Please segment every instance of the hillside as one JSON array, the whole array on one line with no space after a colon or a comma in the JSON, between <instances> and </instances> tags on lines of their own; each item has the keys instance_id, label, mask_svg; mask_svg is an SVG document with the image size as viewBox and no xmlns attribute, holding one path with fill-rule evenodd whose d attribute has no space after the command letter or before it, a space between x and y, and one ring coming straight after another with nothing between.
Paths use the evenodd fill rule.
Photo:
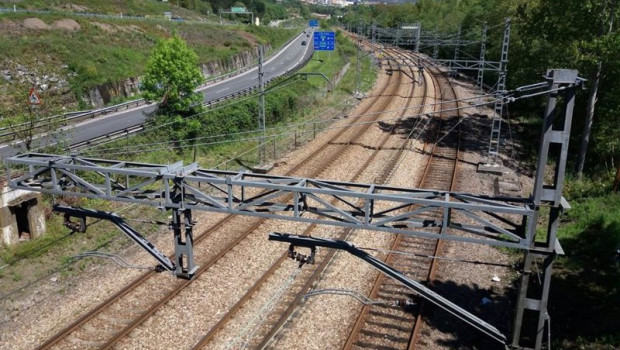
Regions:
<instances>
[{"instance_id":1,"label":"hillside","mask_svg":"<svg viewBox=\"0 0 620 350\"><path fill-rule=\"evenodd\" d=\"M5 12L0 15L0 62L2 66L0 84L0 107L4 110L15 110L15 106L23 106L29 89L35 85L49 108L54 109L61 106L66 110L92 107L125 99L136 94L146 61L152 48L159 39L170 37L174 33L178 33L197 53L205 76L215 75L251 63L255 46L262 44L275 49L295 34L296 30L239 25L218 25L201 13L155 1L104 2L84 1L72 1L70 5L63 1L53 1L44 6L35 1L25 2L16 2L19 8L38 8L49 12L44 13L26 12ZM163 12L170 12L184 20L165 20ZM85 16L84 12L116 15L112 16ZM0 7L7 8L10 2L2 1Z\"/></svg>"}]
</instances>

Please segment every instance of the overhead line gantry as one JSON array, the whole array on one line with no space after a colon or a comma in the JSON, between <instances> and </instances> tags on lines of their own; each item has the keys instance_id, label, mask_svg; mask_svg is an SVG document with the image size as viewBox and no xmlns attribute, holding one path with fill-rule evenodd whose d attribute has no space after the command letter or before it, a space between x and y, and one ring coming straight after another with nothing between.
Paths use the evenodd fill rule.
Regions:
<instances>
[{"instance_id":1,"label":"overhead line gantry","mask_svg":"<svg viewBox=\"0 0 620 350\"><path fill-rule=\"evenodd\" d=\"M532 95L546 93L548 98L533 194L528 198L489 196L456 192L440 191L238 172L202 169L196 164L184 165L180 163L164 165L34 153L15 156L5 160L12 188L65 196L93 198L140 204L171 210L176 259L172 262L122 220L113 214L77 208L60 207L69 224L71 218L81 219L78 224L70 224L74 228L83 229L85 217L108 218L158 260L162 269L172 271L178 277L191 278L196 269L193 258L193 231L192 210L226 213L353 228L439 239L520 249L525 252L523 272L519 289L511 347L523 349L522 342L532 338L533 349L541 350L543 337L549 324L547 309L553 261L556 256L563 253L556 235L562 212L570 207L562 195L575 92L582 81L574 70L559 70L547 71L546 83L534 84L522 90ZM419 286L400 279L390 268L380 267L384 271L495 339L507 344L508 340L493 327L455 305L435 296ZM542 205L549 208L549 222L544 239L536 239L536 230ZM309 247L321 245L307 239L281 235L277 239ZM360 256L343 243L329 243L333 247L339 247ZM543 269L541 275L533 274L541 260ZM521 331L533 323L534 334ZM555 176L546 179L550 163ZM564 94L561 109L557 104L560 93ZM440 229L440 233L430 232L431 227ZM376 267L374 260L366 259Z\"/></svg>"},{"instance_id":2,"label":"overhead line gantry","mask_svg":"<svg viewBox=\"0 0 620 350\"><path fill-rule=\"evenodd\" d=\"M510 41L511 19L507 17L504 22L504 30L500 57L499 61L486 61L487 24L484 24L480 40L462 40L460 25L456 35L448 35L440 36L439 32L421 33L419 22L414 25L395 29L391 28L376 28L373 24L373 40L384 43L388 43L398 46L410 46L415 45L415 52L419 51L420 46L433 47L431 63L423 63L419 60L407 59L409 60L400 59L396 61L397 67L406 66L414 66L422 69L427 67L444 66L453 71L477 71L476 83L479 89L483 89L484 71L496 72L498 76L494 92L497 97L494 106L494 112L492 117L486 166L495 166L497 159L501 138L502 117L504 108L504 100L500 97L506 93L506 83L509 45ZM478 60L472 59L459 59L460 48L480 43L480 56ZM454 59L438 59L440 46L447 47L454 47Z\"/></svg>"}]
</instances>

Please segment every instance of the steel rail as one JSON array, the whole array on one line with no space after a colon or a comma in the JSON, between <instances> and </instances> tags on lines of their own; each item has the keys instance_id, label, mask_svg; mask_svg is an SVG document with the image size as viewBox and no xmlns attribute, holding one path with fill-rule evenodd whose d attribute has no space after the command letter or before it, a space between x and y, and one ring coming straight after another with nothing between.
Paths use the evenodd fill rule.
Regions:
<instances>
[{"instance_id":1,"label":"steel rail","mask_svg":"<svg viewBox=\"0 0 620 350\"><path fill-rule=\"evenodd\" d=\"M421 329L424 323L422 316L424 315L424 306L426 305L426 301L422 300L418 311L408 346L408 350L412 350L416 348L418 341ZM457 172L457 167L459 162L460 142L460 132L457 133L457 145L454 160L452 171L452 176L449 182L449 190L451 191L454 189ZM438 259L431 259L429 272L426 280L431 284L435 278L438 265ZM442 248L443 242L442 240L437 240L436 244L431 256L439 256ZM448 81L446 86L449 86L455 101L456 101L456 93L452 84ZM457 108L457 115L460 119L460 112ZM454 103L458 105L458 101Z\"/></svg>"},{"instance_id":2,"label":"steel rail","mask_svg":"<svg viewBox=\"0 0 620 350\"><path fill-rule=\"evenodd\" d=\"M327 267L333 260L337 251L335 250L328 250L325 257L313 272L311 279L308 279L302 288L298 291L294 301L290 303L286 311L281 316L269 333L263 337L262 341L257 347L259 350L265 348L285 324L285 323L295 311L303 298L307 293L317 282L324 273ZM387 183L393 174L394 170L406 149L406 145L409 140L405 139L395 155L390 158L384 167L381 175L376 178L374 183ZM404 108L394 125L382 141L381 144L366 163L371 164L378 155L383 146L389 141L391 135L396 128L397 124L405 115L406 108ZM336 239L346 239L355 229L346 229L338 235ZM411 94L408 98L407 106L411 105L415 99L413 90ZM310 235L311 229L310 227L303 235ZM423 93L424 99L426 98L426 93ZM414 90L417 85L413 85ZM355 174L356 179L359 174ZM398 55L398 52L393 53Z\"/></svg>"},{"instance_id":3,"label":"steel rail","mask_svg":"<svg viewBox=\"0 0 620 350\"><path fill-rule=\"evenodd\" d=\"M151 271L144 274L129 284L120 291L71 324L39 347L37 349L47 349L51 348L77 330L84 324L91 320L115 303L121 298L142 285L155 273ZM132 330L146 319L144 315L127 326L106 343L103 347L111 346ZM236 215L229 215L214 224L206 231L195 239L195 244L199 244L218 228L233 219ZM318 158L321 153L329 147L334 147L327 141L315 152L288 172L288 174L294 173L300 169L307 163L309 159ZM178 288L169 293L170 297L164 297L165 301L161 303L158 303L158 307L163 305L181 290L186 287L190 282L186 284L182 282L183 288ZM243 235L222 251L228 251L249 234L253 230L249 230ZM202 266L206 268L199 269L196 274L197 275L205 271L207 266L211 266L219 259L216 257ZM366 114L365 112L351 119L347 124L353 125ZM338 138L346 132L347 128L342 128L333 138ZM322 166L315 167L322 170L326 165L327 161L329 157L323 157ZM341 149L346 146L342 145L333 151L334 154L339 154ZM153 307L146 312L149 314L155 312L157 308ZM266 220L262 219L257 222L256 227ZM362 131L359 132L351 138L355 139ZM370 109L374 104L369 104Z\"/></svg>"},{"instance_id":4,"label":"steel rail","mask_svg":"<svg viewBox=\"0 0 620 350\"><path fill-rule=\"evenodd\" d=\"M252 297L269 278L281 267L282 263L288 259L288 252L284 252L271 266L242 297L217 323L198 343L194 345L193 349L200 349L205 347L237 312L243 305L249 301ZM262 349L282 326L297 307L303 296L306 292L314 283L334 255L336 251L326 251L326 256L319 259L321 262L318 267L308 276L305 275L301 277L306 281L300 290L292 297L292 301L285 303L288 307L273 324L270 331L263 338L260 344L255 347ZM381 144L363 164L353 177L354 180L359 177L369 165L373 162L382 146L386 143L389 138L389 133L384 139ZM310 224L304 231L304 235L308 235L316 228L317 224ZM398 77L398 83L389 85L393 87L392 95L396 91L402 77ZM344 234L343 232L338 236L343 237L352 229L346 229ZM384 104L386 105L390 100L385 100ZM378 107L373 104L370 104L369 106Z\"/></svg>"},{"instance_id":5,"label":"steel rail","mask_svg":"<svg viewBox=\"0 0 620 350\"><path fill-rule=\"evenodd\" d=\"M346 342L343 346L343 349L351 349L358 340L369 314L371 310L371 306L365 305L360 312L350 332ZM372 288L368 296L371 299L377 298L384 280L383 274L378 274L375 278ZM390 250L396 250L404 236L402 235L397 235L391 246ZM393 258L393 254L389 253L385 260L388 264L392 262ZM434 89L433 97L437 96L439 90L436 83L433 83ZM424 168L429 169L430 160ZM436 80L431 75L431 81ZM428 81L425 85L428 90ZM425 94L426 97L428 95L428 91ZM438 108L436 104L434 109ZM417 186L421 185L421 181ZM432 114L434 117L435 113Z\"/></svg>"},{"instance_id":6,"label":"steel rail","mask_svg":"<svg viewBox=\"0 0 620 350\"><path fill-rule=\"evenodd\" d=\"M360 335L364 332L367 334L372 334L372 330L367 330L371 309L370 305L365 305L359 315L351 331L346 343L344 344L343 349L351 349L354 345L364 347L371 347L377 345L373 343L366 343L362 341ZM429 179L430 170L435 168L436 159L435 152L438 150L432 144L429 158L424 170L418 187L431 188L435 188L437 184L433 185ZM376 278L372 289L369 296L370 299L385 298L385 293L381 297L379 292L386 290L386 284L390 284L391 280L380 273ZM385 259L387 264L394 264L400 256L391 252L395 251L399 251L411 249L402 246L406 238L402 235L397 235L392 244L390 252ZM394 329L404 329L411 326L411 321L413 321L414 327L412 327L407 343L407 348L410 350L415 343L417 334L415 326L420 323L416 320L405 319L406 326L399 325L404 322L397 318L393 318L397 325L394 325ZM439 95L441 99L445 99L435 72L435 74L430 75L435 83L435 95ZM426 255L434 256L439 249L436 244ZM453 183L457 163L455 160L452 170L452 175L449 181ZM400 339L398 335L392 336L384 334L381 336L386 336L396 342ZM429 275L433 274L435 270L431 264L428 271ZM436 132L436 138L439 139L439 134L442 128L438 126ZM423 146L423 150L427 149L429 145L428 142ZM453 158L458 160L458 154ZM396 291L396 298L400 292ZM389 318L387 313L384 318ZM403 293L408 292L404 289ZM391 321L384 321L387 323Z\"/></svg>"}]
</instances>

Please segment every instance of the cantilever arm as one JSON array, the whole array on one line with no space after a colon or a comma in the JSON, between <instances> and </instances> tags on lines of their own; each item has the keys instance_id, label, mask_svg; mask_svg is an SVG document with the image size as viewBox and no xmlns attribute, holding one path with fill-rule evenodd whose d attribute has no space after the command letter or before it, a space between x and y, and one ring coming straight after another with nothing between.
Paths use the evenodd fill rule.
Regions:
<instances>
[{"instance_id":1,"label":"cantilever arm","mask_svg":"<svg viewBox=\"0 0 620 350\"><path fill-rule=\"evenodd\" d=\"M269 234L269 240L285 242L291 243L294 246L313 248L318 246L344 250L374 266L382 272L400 282L430 302L440 307L484 333L495 340L503 344L507 344L506 336L497 329L488 323L464 309L446 299L420 283L411 279L383 262L375 258L367 253L344 241L332 240L328 239L279 233L274 232Z\"/></svg>"},{"instance_id":2,"label":"cantilever arm","mask_svg":"<svg viewBox=\"0 0 620 350\"><path fill-rule=\"evenodd\" d=\"M120 230L133 240L156 259L165 270L172 271L176 269L175 265L167 256L162 253L146 239L131 227L120 217L114 213L99 211L81 208L76 208L58 205L54 205L53 210L59 212L63 213L67 216L77 217L82 218L87 217L91 217L109 221L116 225Z\"/></svg>"}]
</instances>

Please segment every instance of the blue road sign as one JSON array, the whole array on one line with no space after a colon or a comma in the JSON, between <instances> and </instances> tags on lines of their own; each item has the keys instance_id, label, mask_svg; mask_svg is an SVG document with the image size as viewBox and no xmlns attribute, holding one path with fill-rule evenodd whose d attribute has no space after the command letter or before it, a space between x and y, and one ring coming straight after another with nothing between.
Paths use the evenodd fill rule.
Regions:
<instances>
[{"instance_id":1,"label":"blue road sign","mask_svg":"<svg viewBox=\"0 0 620 350\"><path fill-rule=\"evenodd\" d=\"M309 26L313 27L317 27L318 25L318 20L310 20L309 22Z\"/></svg>"},{"instance_id":2,"label":"blue road sign","mask_svg":"<svg viewBox=\"0 0 620 350\"><path fill-rule=\"evenodd\" d=\"M334 51L335 36L335 32L314 32L314 50L325 51Z\"/></svg>"}]
</instances>

